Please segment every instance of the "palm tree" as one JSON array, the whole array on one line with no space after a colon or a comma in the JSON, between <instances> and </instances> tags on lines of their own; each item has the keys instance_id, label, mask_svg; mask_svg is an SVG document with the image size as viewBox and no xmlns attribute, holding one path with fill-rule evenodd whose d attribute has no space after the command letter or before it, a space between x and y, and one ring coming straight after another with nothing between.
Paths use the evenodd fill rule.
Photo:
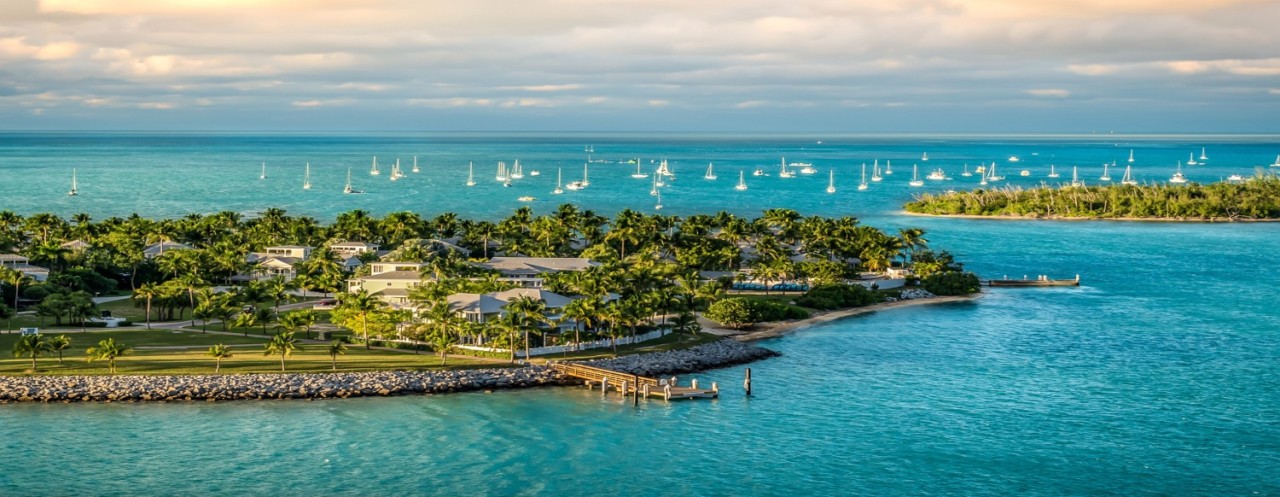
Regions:
<instances>
[{"instance_id":1,"label":"palm tree","mask_svg":"<svg viewBox=\"0 0 1280 497\"><path fill-rule=\"evenodd\" d=\"M215 359L216 363L215 369L215 373L220 372L220 364L222 359L231 358L233 355L230 348L223 344L217 344L209 348L207 354Z\"/></svg>"},{"instance_id":2,"label":"palm tree","mask_svg":"<svg viewBox=\"0 0 1280 497\"><path fill-rule=\"evenodd\" d=\"M524 335L525 360L529 359L530 339L530 332L539 330L538 324L546 321L546 304L541 300L528 296L520 296L508 302L505 306L512 315L518 316L517 322Z\"/></svg>"},{"instance_id":3,"label":"palm tree","mask_svg":"<svg viewBox=\"0 0 1280 497\"><path fill-rule=\"evenodd\" d=\"M336 357L341 354L345 354L347 350L345 342L340 339L336 339L327 345L327 352L331 357L333 371L336 371Z\"/></svg>"},{"instance_id":4,"label":"palm tree","mask_svg":"<svg viewBox=\"0 0 1280 497\"><path fill-rule=\"evenodd\" d=\"M88 348L86 352L88 362L92 362L95 360L107 360L109 365L109 372L114 375L116 371L115 360L129 352L132 349L121 343L115 342L114 338L108 338L99 342L97 346Z\"/></svg>"},{"instance_id":5,"label":"palm tree","mask_svg":"<svg viewBox=\"0 0 1280 497\"><path fill-rule=\"evenodd\" d=\"M22 272L17 270L4 267L0 267L0 280L14 287L14 302L13 309L16 311L19 307L19 296L21 292L21 287L23 283L32 280L29 276Z\"/></svg>"},{"instance_id":6,"label":"palm tree","mask_svg":"<svg viewBox=\"0 0 1280 497\"><path fill-rule=\"evenodd\" d=\"M264 355L268 355L278 354L281 358L281 371L285 372L285 359L296 350L301 350L302 348L294 337L293 333L289 332L280 332L273 335L270 341L265 344Z\"/></svg>"},{"instance_id":7,"label":"palm tree","mask_svg":"<svg viewBox=\"0 0 1280 497\"><path fill-rule=\"evenodd\" d=\"M57 352L58 356L59 365L63 364L63 354L66 349L70 348L72 341L70 337L64 334L51 338L49 341L50 349Z\"/></svg>"},{"instance_id":8,"label":"palm tree","mask_svg":"<svg viewBox=\"0 0 1280 497\"><path fill-rule=\"evenodd\" d=\"M266 335L266 330L267 326L273 317L274 317L270 308L264 308L258 308L254 310L256 320L262 329L263 335Z\"/></svg>"},{"instance_id":9,"label":"palm tree","mask_svg":"<svg viewBox=\"0 0 1280 497\"><path fill-rule=\"evenodd\" d=\"M307 326L306 319L302 311L299 311L279 316L278 321L281 328L285 331L292 333L306 328Z\"/></svg>"},{"instance_id":10,"label":"palm tree","mask_svg":"<svg viewBox=\"0 0 1280 497\"><path fill-rule=\"evenodd\" d=\"M217 311L212 301L205 301L193 309L191 314L193 319L200 319L202 322L202 333L207 332L207 325L209 320L217 316Z\"/></svg>"},{"instance_id":11,"label":"palm tree","mask_svg":"<svg viewBox=\"0 0 1280 497\"><path fill-rule=\"evenodd\" d=\"M161 294L160 288L156 285L152 283L144 283L134 291L133 299L141 298L145 299L145 303L146 323L147 329L151 329L151 312L153 299Z\"/></svg>"},{"instance_id":12,"label":"palm tree","mask_svg":"<svg viewBox=\"0 0 1280 497\"><path fill-rule=\"evenodd\" d=\"M439 326L433 327L431 335L429 336L432 348L439 354L442 366L447 366L447 356L451 349L458 343L459 339L457 334L452 328L452 323L446 322L456 320L457 316L453 315L452 319L448 319L445 323Z\"/></svg>"},{"instance_id":13,"label":"palm tree","mask_svg":"<svg viewBox=\"0 0 1280 497\"><path fill-rule=\"evenodd\" d=\"M338 307L353 313L360 318L362 326L362 332L366 350L370 348L368 330L368 316L384 306L384 302L362 290L358 292L350 294L344 294L340 302Z\"/></svg>"},{"instance_id":14,"label":"palm tree","mask_svg":"<svg viewBox=\"0 0 1280 497\"><path fill-rule=\"evenodd\" d=\"M257 324L257 314L254 312L242 312L237 314L232 326L234 328L241 328L245 337L247 335L247 330Z\"/></svg>"},{"instance_id":15,"label":"palm tree","mask_svg":"<svg viewBox=\"0 0 1280 497\"><path fill-rule=\"evenodd\" d=\"M52 347L48 338L40 334L33 334L31 335L23 335L15 342L12 350L14 357L20 358L25 355L30 356L32 361L32 373L37 372L37 368L36 357L52 352Z\"/></svg>"}]
</instances>

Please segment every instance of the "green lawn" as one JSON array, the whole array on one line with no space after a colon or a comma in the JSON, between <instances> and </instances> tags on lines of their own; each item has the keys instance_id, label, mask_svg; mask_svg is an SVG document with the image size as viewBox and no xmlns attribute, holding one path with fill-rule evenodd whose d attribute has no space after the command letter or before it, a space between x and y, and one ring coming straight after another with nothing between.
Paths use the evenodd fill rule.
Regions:
<instances>
[{"instance_id":1,"label":"green lawn","mask_svg":"<svg viewBox=\"0 0 1280 497\"><path fill-rule=\"evenodd\" d=\"M618 346L617 355L627 355L688 348L720 340L722 338L708 333L699 333L695 335L680 333L672 333L661 338L631 345ZM605 348L584 350L577 352L571 352L566 355L562 354L553 354L533 357L535 361L540 359L549 360L583 360L609 358L614 357L613 349Z\"/></svg>"}]
</instances>

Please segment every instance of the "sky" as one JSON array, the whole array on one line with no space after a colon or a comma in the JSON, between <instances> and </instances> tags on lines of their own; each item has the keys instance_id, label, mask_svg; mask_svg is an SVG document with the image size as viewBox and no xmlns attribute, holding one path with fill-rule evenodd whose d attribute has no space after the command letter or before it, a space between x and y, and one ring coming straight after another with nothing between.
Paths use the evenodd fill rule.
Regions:
<instances>
[{"instance_id":1,"label":"sky","mask_svg":"<svg viewBox=\"0 0 1280 497\"><path fill-rule=\"evenodd\" d=\"M1115 132L1280 132L1280 2L1273 0L608 0L154 0L0 0L0 130L561 131Z\"/></svg>"}]
</instances>

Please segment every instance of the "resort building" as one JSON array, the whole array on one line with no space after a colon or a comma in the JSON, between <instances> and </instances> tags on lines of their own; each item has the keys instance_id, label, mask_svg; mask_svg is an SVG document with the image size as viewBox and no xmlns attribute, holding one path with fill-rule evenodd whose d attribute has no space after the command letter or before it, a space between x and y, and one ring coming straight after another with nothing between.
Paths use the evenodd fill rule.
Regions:
<instances>
[{"instance_id":1,"label":"resort building","mask_svg":"<svg viewBox=\"0 0 1280 497\"><path fill-rule=\"evenodd\" d=\"M82 252L91 248L90 244L78 239L74 240L68 241L60 245L61 248L66 249L73 252Z\"/></svg>"},{"instance_id":2,"label":"resort building","mask_svg":"<svg viewBox=\"0 0 1280 497\"><path fill-rule=\"evenodd\" d=\"M370 243L360 242L354 242L348 241L336 243L329 245L330 251L336 256L341 259L346 259L359 256L364 253L371 252L375 253L379 250L379 245Z\"/></svg>"},{"instance_id":3,"label":"resort building","mask_svg":"<svg viewBox=\"0 0 1280 497\"><path fill-rule=\"evenodd\" d=\"M258 280L280 277L290 282L297 277L296 264L306 260L310 255L313 249L312 247L296 245L266 247L263 252L250 253L245 259L254 266L249 274L233 279L244 280Z\"/></svg>"},{"instance_id":4,"label":"resort building","mask_svg":"<svg viewBox=\"0 0 1280 497\"><path fill-rule=\"evenodd\" d=\"M348 281L348 293L355 293L362 290L390 305L394 308L405 308L411 305L408 297L410 290L422 284L421 268L426 264L415 262L400 262L380 261L369 264L370 270L370 275L352 279Z\"/></svg>"},{"instance_id":5,"label":"resort building","mask_svg":"<svg viewBox=\"0 0 1280 497\"><path fill-rule=\"evenodd\" d=\"M8 253L0 254L0 266L21 272L37 282L43 282L47 280L49 276L49 270L46 268L29 264L29 258L18 254Z\"/></svg>"},{"instance_id":6,"label":"resort building","mask_svg":"<svg viewBox=\"0 0 1280 497\"><path fill-rule=\"evenodd\" d=\"M166 252L177 250L190 250L193 248L183 243L164 241L148 246L143 249L143 256L147 259L153 259L162 255Z\"/></svg>"},{"instance_id":7,"label":"resort building","mask_svg":"<svg viewBox=\"0 0 1280 497\"><path fill-rule=\"evenodd\" d=\"M474 263L479 267L495 271L500 275L498 280L514 282L524 288L540 288L543 284L545 274L569 271L582 271L600 264L585 258L553 258L531 257L493 257L490 261Z\"/></svg>"},{"instance_id":8,"label":"resort building","mask_svg":"<svg viewBox=\"0 0 1280 497\"><path fill-rule=\"evenodd\" d=\"M552 328L545 323L538 324L546 333L557 334L573 330L578 324L573 320L560 321L563 316L563 310L574 298L535 288L517 288L504 291L483 294L465 293L452 294L447 297L448 304L452 310L462 316L470 322L479 324L500 318L507 313L505 306L513 300L523 297L530 297L543 302L546 308L545 315L550 321L559 322L558 327ZM483 337L462 337L463 342L478 345L484 343ZM540 342L534 346L542 346Z\"/></svg>"}]
</instances>

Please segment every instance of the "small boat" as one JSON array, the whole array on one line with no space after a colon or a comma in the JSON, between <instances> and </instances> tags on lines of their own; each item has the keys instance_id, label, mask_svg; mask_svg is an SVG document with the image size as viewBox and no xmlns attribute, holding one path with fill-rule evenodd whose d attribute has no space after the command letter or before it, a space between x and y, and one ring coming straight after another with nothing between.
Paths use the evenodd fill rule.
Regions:
<instances>
[{"instance_id":1,"label":"small boat","mask_svg":"<svg viewBox=\"0 0 1280 497\"><path fill-rule=\"evenodd\" d=\"M794 177L794 173L790 172L787 168L787 164L784 157L781 161L780 167L779 178L790 178Z\"/></svg>"},{"instance_id":2,"label":"small boat","mask_svg":"<svg viewBox=\"0 0 1280 497\"><path fill-rule=\"evenodd\" d=\"M662 159L659 164L659 166L655 172L655 174L665 176L674 176L674 174L670 171L668 163L666 159Z\"/></svg>"},{"instance_id":3,"label":"small boat","mask_svg":"<svg viewBox=\"0 0 1280 497\"><path fill-rule=\"evenodd\" d=\"M511 181L510 180L506 180L503 184L503 187L511 187L512 185Z\"/></svg>"},{"instance_id":4,"label":"small boat","mask_svg":"<svg viewBox=\"0 0 1280 497\"><path fill-rule=\"evenodd\" d=\"M861 181L858 187L858 191L864 191L868 189L867 179L866 174L866 164L863 162L861 172Z\"/></svg>"},{"instance_id":5,"label":"small boat","mask_svg":"<svg viewBox=\"0 0 1280 497\"><path fill-rule=\"evenodd\" d=\"M499 161L498 166L497 172L495 176L495 180L505 182L509 180L509 174L505 162Z\"/></svg>"},{"instance_id":6,"label":"small boat","mask_svg":"<svg viewBox=\"0 0 1280 497\"><path fill-rule=\"evenodd\" d=\"M1227 180L1233 182L1240 182L1244 181L1244 177L1242 175L1238 174L1233 174L1229 176L1228 176Z\"/></svg>"},{"instance_id":7,"label":"small boat","mask_svg":"<svg viewBox=\"0 0 1280 497\"><path fill-rule=\"evenodd\" d=\"M304 190L308 190L312 189L312 185L310 181L310 170L309 163L306 163L306 168L305 168L303 188Z\"/></svg>"},{"instance_id":8,"label":"small boat","mask_svg":"<svg viewBox=\"0 0 1280 497\"><path fill-rule=\"evenodd\" d=\"M260 180L263 180L267 179L266 169L265 164L265 162L263 162L261 167Z\"/></svg>"},{"instance_id":9,"label":"small boat","mask_svg":"<svg viewBox=\"0 0 1280 497\"><path fill-rule=\"evenodd\" d=\"M78 196L78 186L76 169L74 167L71 182L71 187L67 194L69 196Z\"/></svg>"},{"instance_id":10,"label":"small boat","mask_svg":"<svg viewBox=\"0 0 1280 497\"><path fill-rule=\"evenodd\" d=\"M563 190L561 186L562 176L562 168L557 168L557 183L555 188L552 192L552 194L562 194Z\"/></svg>"},{"instance_id":11,"label":"small boat","mask_svg":"<svg viewBox=\"0 0 1280 497\"><path fill-rule=\"evenodd\" d=\"M663 208L661 195L659 194L658 193L656 204L654 208L656 210L662 210Z\"/></svg>"},{"instance_id":12,"label":"small boat","mask_svg":"<svg viewBox=\"0 0 1280 497\"><path fill-rule=\"evenodd\" d=\"M829 170L829 183L825 191L829 194L835 193L836 189L834 185L834 170Z\"/></svg>"},{"instance_id":13,"label":"small boat","mask_svg":"<svg viewBox=\"0 0 1280 497\"><path fill-rule=\"evenodd\" d=\"M1006 178L1003 176L998 176L996 172L996 164L994 161L988 169L989 176L989 180L994 181L1000 181Z\"/></svg>"},{"instance_id":14,"label":"small boat","mask_svg":"<svg viewBox=\"0 0 1280 497\"><path fill-rule=\"evenodd\" d=\"M922 161L928 161L929 159L927 153L928 152L926 152L922 154L921 162Z\"/></svg>"},{"instance_id":15,"label":"small boat","mask_svg":"<svg viewBox=\"0 0 1280 497\"><path fill-rule=\"evenodd\" d=\"M540 176L540 171L538 170L531 170L530 172L530 176L534 176L535 177Z\"/></svg>"},{"instance_id":16,"label":"small boat","mask_svg":"<svg viewBox=\"0 0 1280 497\"><path fill-rule=\"evenodd\" d=\"M1280 167L1280 155L1277 155L1276 159L1274 163L1269 166L1271 167Z\"/></svg>"},{"instance_id":17,"label":"small boat","mask_svg":"<svg viewBox=\"0 0 1280 497\"><path fill-rule=\"evenodd\" d=\"M891 161L886 161L886 165L883 171L884 176L885 175L892 175L893 173L891 166Z\"/></svg>"},{"instance_id":18,"label":"small boat","mask_svg":"<svg viewBox=\"0 0 1280 497\"><path fill-rule=\"evenodd\" d=\"M1209 160L1206 154L1206 150L1205 147L1202 147L1202 150L1199 159L1202 162Z\"/></svg>"},{"instance_id":19,"label":"small boat","mask_svg":"<svg viewBox=\"0 0 1280 497\"><path fill-rule=\"evenodd\" d=\"M1133 163L1134 161L1134 152L1131 148L1129 156L1127 161L1130 163Z\"/></svg>"},{"instance_id":20,"label":"small boat","mask_svg":"<svg viewBox=\"0 0 1280 497\"><path fill-rule=\"evenodd\" d=\"M880 182L883 178L880 171L878 164L874 164L873 167L873 171L871 179L872 182Z\"/></svg>"},{"instance_id":21,"label":"small boat","mask_svg":"<svg viewBox=\"0 0 1280 497\"><path fill-rule=\"evenodd\" d=\"M594 149L593 146L589 145L584 147L584 152L589 153L594 153Z\"/></svg>"},{"instance_id":22,"label":"small boat","mask_svg":"<svg viewBox=\"0 0 1280 497\"><path fill-rule=\"evenodd\" d=\"M1194 152L1193 152L1189 154L1189 158L1187 164L1188 166L1192 166L1199 165L1199 163L1195 161L1195 156Z\"/></svg>"},{"instance_id":23,"label":"small boat","mask_svg":"<svg viewBox=\"0 0 1280 497\"><path fill-rule=\"evenodd\" d=\"M584 164L583 177L581 181L570 182L566 187L570 190L580 190L585 188L589 186L588 173L588 164Z\"/></svg>"},{"instance_id":24,"label":"small boat","mask_svg":"<svg viewBox=\"0 0 1280 497\"><path fill-rule=\"evenodd\" d=\"M791 166L793 168L799 168L798 170L799 174L808 175L816 174L817 170L811 164L807 163L792 163Z\"/></svg>"},{"instance_id":25,"label":"small boat","mask_svg":"<svg viewBox=\"0 0 1280 497\"><path fill-rule=\"evenodd\" d=\"M739 191L744 191L748 188L745 182L745 175L744 171L740 171L740 176L739 181L734 188Z\"/></svg>"},{"instance_id":26,"label":"small boat","mask_svg":"<svg viewBox=\"0 0 1280 497\"><path fill-rule=\"evenodd\" d=\"M961 175L964 177L971 177L972 173L968 170L967 162L964 166L964 169Z\"/></svg>"},{"instance_id":27,"label":"small boat","mask_svg":"<svg viewBox=\"0 0 1280 497\"><path fill-rule=\"evenodd\" d=\"M1073 279L1050 279L1046 276L1039 276L1035 280L1025 278L1021 280L1012 280L1008 279L998 280L988 280L987 284L991 287L1052 287L1079 286L1080 280L1078 275Z\"/></svg>"},{"instance_id":28,"label":"small boat","mask_svg":"<svg viewBox=\"0 0 1280 497\"><path fill-rule=\"evenodd\" d=\"M1019 175L1023 177L1027 177L1031 176L1031 172L1025 169L1020 171Z\"/></svg>"},{"instance_id":29,"label":"small boat","mask_svg":"<svg viewBox=\"0 0 1280 497\"><path fill-rule=\"evenodd\" d=\"M649 175L641 171L641 166L640 162L636 159L636 172L631 175L632 178L641 179L647 178Z\"/></svg>"},{"instance_id":30,"label":"small boat","mask_svg":"<svg viewBox=\"0 0 1280 497\"><path fill-rule=\"evenodd\" d=\"M522 196L517 198L518 201L523 202L532 202L536 200L535 197L529 196Z\"/></svg>"},{"instance_id":31,"label":"small boat","mask_svg":"<svg viewBox=\"0 0 1280 497\"><path fill-rule=\"evenodd\" d=\"M376 176L381 174L378 168L376 156L373 156L372 164L370 174Z\"/></svg>"},{"instance_id":32,"label":"small boat","mask_svg":"<svg viewBox=\"0 0 1280 497\"><path fill-rule=\"evenodd\" d=\"M413 163L412 167L411 172L416 173L420 173L420 169L418 165L417 156L413 156Z\"/></svg>"},{"instance_id":33,"label":"small boat","mask_svg":"<svg viewBox=\"0 0 1280 497\"><path fill-rule=\"evenodd\" d=\"M753 176L757 176L758 177L763 176L767 176L767 174L761 167L757 167L753 172ZM1278 163L1280 163L1280 156L1278 156Z\"/></svg>"},{"instance_id":34,"label":"small boat","mask_svg":"<svg viewBox=\"0 0 1280 497\"><path fill-rule=\"evenodd\" d=\"M466 186L470 187L475 185L476 183L474 179L474 166L473 161L469 161L469 171Z\"/></svg>"},{"instance_id":35,"label":"small boat","mask_svg":"<svg viewBox=\"0 0 1280 497\"><path fill-rule=\"evenodd\" d=\"M1099 180L1104 181L1111 181L1111 178L1109 174L1109 168L1112 165L1104 163L1104 169L1103 173L1099 178Z\"/></svg>"},{"instance_id":36,"label":"small boat","mask_svg":"<svg viewBox=\"0 0 1280 497\"><path fill-rule=\"evenodd\" d=\"M396 181L402 177L403 177L403 173L401 171L399 159L397 158L390 172L389 179L392 181Z\"/></svg>"},{"instance_id":37,"label":"small boat","mask_svg":"<svg viewBox=\"0 0 1280 497\"><path fill-rule=\"evenodd\" d=\"M1049 173L1048 173L1047 177L1052 178L1056 178L1060 177L1060 174L1056 172L1056 170L1055 166L1051 164L1051 168Z\"/></svg>"},{"instance_id":38,"label":"small boat","mask_svg":"<svg viewBox=\"0 0 1280 497\"><path fill-rule=\"evenodd\" d=\"M924 185L924 182L918 178L918 165L913 165L913 178L909 181L909 185L913 187L919 187Z\"/></svg>"},{"instance_id":39,"label":"small boat","mask_svg":"<svg viewBox=\"0 0 1280 497\"><path fill-rule=\"evenodd\" d=\"M975 168L975 172L980 174L984 174L986 170L986 169L985 165L981 164L979 166Z\"/></svg>"},{"instance_id":40,"label":"small boat","mask_svg":"<svg viewBox=\"0 0 1280 497\"><path fill-rule=\"evenodd\" d=\"M651 189L649 193L652 196L657 196L658 194L659 183L657 179L659 176L655 175L651 184Z\"/></svg>"},{"instance_id":41,"label":"small boat","mask_svg":"<svg viewBox=\"0 0 1280 497\"><path fill-rule=\"evenodd\" d=\"M514 162L510 175L509 174L510 179L522 179L524 176L522 168L520 163L517 158Z\"/></svg>"},{"instance_id":42,"label":"small boat","mask_svg":"<svg viewBox=\"0 0 1280 497\"><path fill-rule=\"evenodd\" d=\"M943 169L937 168L929 173L926 178L929 180L937 181L946 180L947 178Z\"/></svg>"},{"instance_id":43,"label":"small boat","mask_svg":"<svg viewBox=\"0 0 1280 497\"><path fill-rule=\"evenodd\" d=\"M344 194L363 194L364 192L360 190L354 188L351 182L351 169L349 166L347 177L347 181L343 191Z\"/></svg>"},{"instance_id":44,"label":"small boat","mask_svg":"<svg viewBox=\"0 0 1280 497\"><path fill-rule=\"evenodd\" d=\"M1181 171L1181 162L1179 161L1177 165L1177 168L1174 174L1169 181L1171 183L1180 184L1188 182L1184 175Z\"/></svg>"},{"instance_id":45,"label":"small boat","mask_svg":"<svg viewBox=\"0 0 1280 497\"><path fill-rule=\"evenodd\" d=\"M1083 182L1079 180L1078 175L1078 166L1073 166L1072 180L1070 184L1071 187L1075 188L1084 186Z\"/></svg>"},{"instance_id":46,"label":"small boat","mask_svg":"<svg viewBox=\"0 0 1280 497\"><path fill-rule=\"evenodd\" d=\"M1137 185L1137 181L1132 178L1131 170L1131 166L1127 165L1124 173L1121 180L1121 184L1130 186Z\"/></svg>"},{"instance_id":47,"label":"small boat","mask_svg":"<svg viewBox=\"0 0 1280 497\"><path fill-rule=\"evenodd\" d=\"M1011 156L1007 159L1009 163L1010 162L1014 162L1012 163L1020 162L1020 158L1017 156Z\"/></svg>"},{"instance_id":48,"label":"small boat","mask_svg":"<svg viewBox=\"0 0 1280 497\"><path fill-rule=\"evenodd\" d=\"M714 172L713 167L713 163L709 163L706 173L704 175L704 179L711 180L716 180L717 176Z\"/></svg>"}]
</instances>

